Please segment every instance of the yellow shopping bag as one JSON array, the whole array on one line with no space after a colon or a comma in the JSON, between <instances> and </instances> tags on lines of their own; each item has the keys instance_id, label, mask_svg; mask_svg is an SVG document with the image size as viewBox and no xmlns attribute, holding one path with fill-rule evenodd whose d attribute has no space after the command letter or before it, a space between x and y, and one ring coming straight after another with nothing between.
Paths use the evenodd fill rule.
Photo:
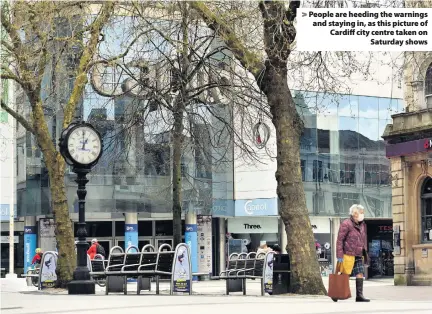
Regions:
<instances>
[{"instance_id":1,"label":"yellow shopping bag","mask_svg":"<svg viewBox=\"0 0 432 314\"><path fill-rule=\"evenodd\" d=\"M342 264L340 268L340 272L344 274L351 275L354 266L355 260L355 256L344 255Z\"/></svg>"}]
</instances>

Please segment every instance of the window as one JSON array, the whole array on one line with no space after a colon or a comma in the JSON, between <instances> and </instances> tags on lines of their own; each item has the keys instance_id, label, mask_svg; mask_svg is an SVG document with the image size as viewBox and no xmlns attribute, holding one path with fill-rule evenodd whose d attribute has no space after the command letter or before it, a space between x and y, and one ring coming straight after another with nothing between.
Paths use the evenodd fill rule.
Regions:
<instances>
[{"instance_id":1,"label":"window","mask_svg":"<svg viewBox=\"0 0 432 314\"><path fill-rule=\"evenodd\" d=\"M313 181L317 182L323 182L323 174L322 161L313 160Z\"/></svg>"},{"instance_id":2,"label":"window","mask_svg":"<svg viewBox=\"0 0 432 314\"><path fill-rule=\"evenodd\" d=\"M26 154L27 158L31 158L33 154L32 153L32 136L30 132L26 132L26 150L27 150Z\"/></svg>"},{"instance_id":3,"label":"window","mask_svg":"<svg viewBox=\"0 0 432 314\"><path fill-rule=\"evenodd\" d=\"M370 210L374 217L383 217L384 207L384 202L371 196L363 195L367 206Z\"/></svg>"},{"instance_id":4,"label":"window","mask_svg":"<svg viewBox=\"0 0 432 314\"><path fill-rule=\"evenodd\" d=\"M330 163L328 163L328 171L327 169L328 174L328 178L329 182L334 183L339 183L339 181L338 174L339 176L338 164Z\"/></svg>"},{"instance_id":5,"label":"window","mask_svg":"<svg viewBox=\"0 0 432 314\"><path fill-rule=\"evenodd\" d=\"M364 171L364 184L367 185L378 185L380 181L380 165L378 164L365 164Z\"/></svg>"},{"instance_id":6,"label":"window","mask_svg":"<svg viewBox=\"0 0 432 314\"><path fill-rule=\"evenodd\" d=\"M306 160L301 160L301 167L302 181L305 181L306 177L305 179L305 170Z\"/></svg>"},{"instance_id":7,"label":"window","mask_svg":"<svg viewBox=\"0 0 432 314\"><path fill-rule=\"evenodd\" d=\"M325 199L324 194L322 191L318 191L313 193L313 213L314 215L318 215L325 212Z\"/></svg>"},{"instance_id":8,"label":"window","mask_svg":"<svg viewBox=\"0 0 432 314\"><path fill-rule=\"evenodd\" d=\"M432 178L430 177L425 180L422 188L422 192L421 199L422 197L421 206L421 221L422 229L421 238L422 242L432 242Z\"/></svg>"},{"instance_id":9,"label":"window","mask_svg":"<svg viewBox=\"0 0 432 314\"><path fill-rule=\"evenodd\" d=\"M428 96L431 97L432 95L432 62L428 67L427 72L426 70L425 83L425 96L428 97Z\"/></svg>"},{"instance_id":10,"label":"window","mask_svg":"<svg viewBox=\"0 0 432 314\"><path fill-rule=\"evenodd\" d=\"M356 165L354 164L342 163L340 165L340 183L343 184L354 184L356 183L355 168Z\"/></svg>"},{"instance_id":11,"label":"window","mask_svg":"<svg viewBox=\"0 0 432 314\"><path fill-rule=\"evenodd\" d=\"M333 193L333 199L334 213L340 215L344 216L348 216L349 214L348 209L354 204L359 204L360 202L360 194L356 193Z\"/></svg>"}]
</instances>

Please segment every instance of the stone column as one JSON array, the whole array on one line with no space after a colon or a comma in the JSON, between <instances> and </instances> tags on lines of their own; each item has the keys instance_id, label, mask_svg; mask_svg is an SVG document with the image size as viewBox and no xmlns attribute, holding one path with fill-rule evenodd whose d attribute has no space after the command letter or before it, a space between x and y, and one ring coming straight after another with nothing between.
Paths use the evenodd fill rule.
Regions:
<instances>
[{"instance_id":1,"label":"stone column","mask_svg":"<svg viewBox=\"0 0 432 314\"><path fill-rule=\"evenodd\" d=\"M394 258L394 281L395 285L405 285L409 284L409 276L407 273L409 266L407 262L406 239L406 222L408 205L404 196L406 189L405 178L409 170L403 168L403 159L398 157L397 158L391 158L392 191L392 202L393 224L393 230L397 229L399 226L401 240L400 242L401 246L400 253L395 251Z\"/></svg>"}]
</instances>

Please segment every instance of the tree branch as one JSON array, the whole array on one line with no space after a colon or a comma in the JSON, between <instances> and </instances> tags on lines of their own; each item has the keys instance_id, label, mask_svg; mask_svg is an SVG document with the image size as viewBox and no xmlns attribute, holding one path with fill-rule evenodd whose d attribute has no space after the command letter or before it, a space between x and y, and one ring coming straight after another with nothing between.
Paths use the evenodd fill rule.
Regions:
<instances>
[{"instance_id":1,"label":"tree branch","mask_svg":"<svg viewBox=\"0 0 432 314\"><path fill-rule=\"evenodd\" d=\"M77 103L79 102L81 98L88 80L87 74L91 61L95 54L97 46L99 42L99 37L102 30L114 11L114 2L108 1L103 4L100 15L96 19L91 25L90 30L90 38L83 51L77 71L77 75L71 95L65 108L63 124L63 128L66 128L72 121L75 111Z\"/></svg>"},{"instance_id":2,"label":"tree branch","mask_svg":"<svg viewBox=\"0 0 432 314\"><path fill-rule=\"evenodd\" d=\"M242 65L245 68L257 78L259 78L260 74L264 68L265 65L259 56L249 50L242 44L240 39L235 34L226 24L222 19L209 9L209 7L202 1L191 1L190 6L197 11L208 27L218 34Z\"/></svg>"},{"instance_id":3,"label":"tree branch","mask_svg":"<svg viewBox=\"0 0 432 314\"><path fill-rule=\"evenodd\" d=\"M13 80L18 83L21 87L25 88L26 87L23 81L16 75L6 67L5 66L1 66L1 70L7 73L1 73L0 76L1 79L8 79Z\"/></svg>"},{"instance_id":4,"label":"tree branch","mask_svg":"<svg viewBox=\"0 0 432 314\"><path fill-rule=\"evenodd\" d=\"M7 112L9 114L18 122L22 125L25 129L33 134L35 134L33 127L23 116L12 109L1 99L1 108Z\"/></svg>"}]
</instances>

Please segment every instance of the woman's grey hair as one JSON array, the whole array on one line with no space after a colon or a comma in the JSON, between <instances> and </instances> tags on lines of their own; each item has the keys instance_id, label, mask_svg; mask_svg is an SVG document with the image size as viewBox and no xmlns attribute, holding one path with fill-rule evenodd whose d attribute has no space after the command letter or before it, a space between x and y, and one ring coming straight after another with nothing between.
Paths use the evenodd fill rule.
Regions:
<instances>
[{"instance_id":1,"label":"woman's grey hair","mask_svg":"<svg viewBox=\"0 0 432 314\"><path fill-rule=\"evenodd\" d=\"M364 208L363 206L358 204L355 204L351 206L349 210L350 215L352 216L355 212L363 210L364 212Z\"/></svg>"}]
</instances>

